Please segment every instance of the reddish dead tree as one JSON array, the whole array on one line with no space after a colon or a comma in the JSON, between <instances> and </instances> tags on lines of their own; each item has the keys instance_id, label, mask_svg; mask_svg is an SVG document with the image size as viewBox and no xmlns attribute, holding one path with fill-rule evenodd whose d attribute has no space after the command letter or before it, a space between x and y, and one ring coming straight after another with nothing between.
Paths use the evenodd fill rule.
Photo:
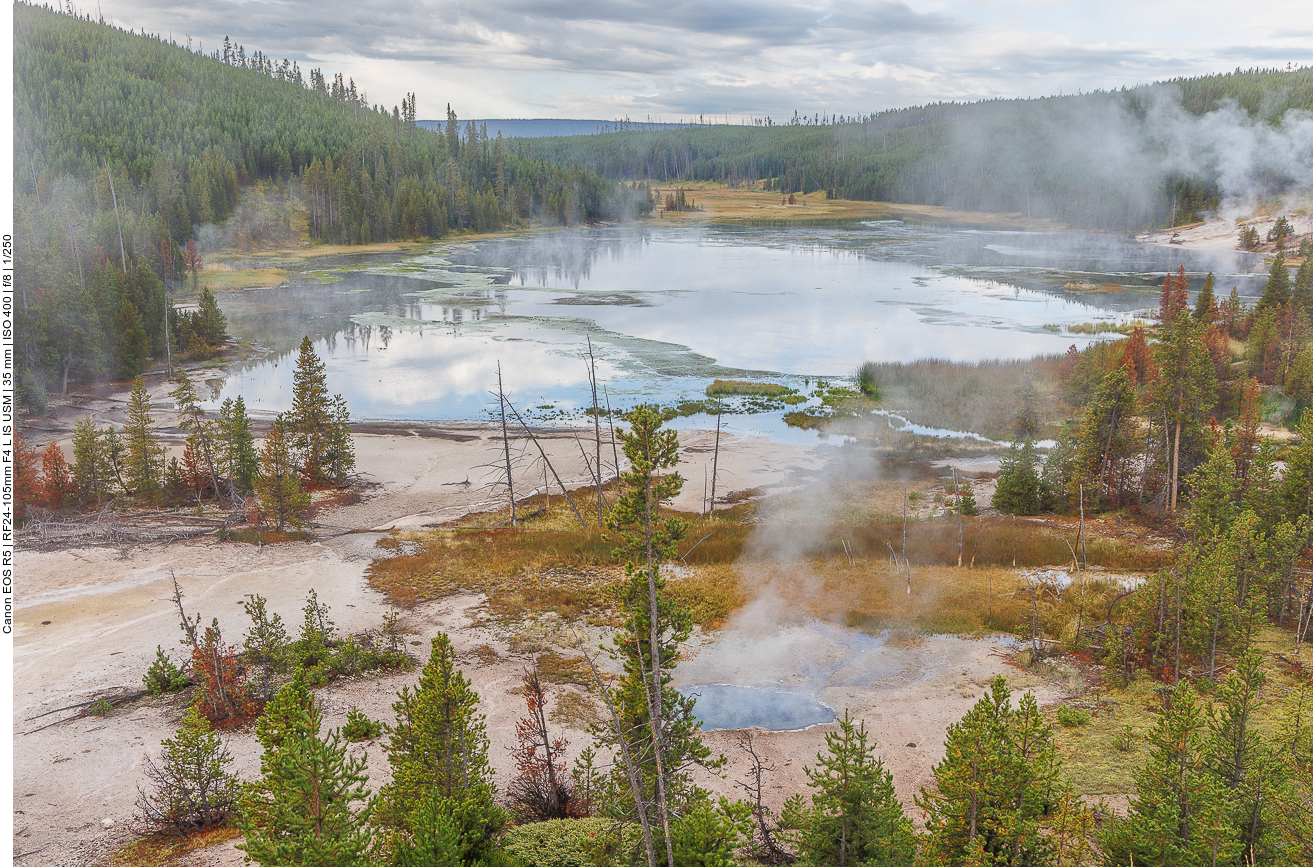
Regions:
<instances>
[{"instance_id":1,"label":"reddish dead tree","mask_svg":"<svg viewBox=\"0 0 1313 867\"><path fill-rule=\"evenodd\" d=\"M1147 343L1144 330L1137 326L1132 332L1125 346L1122 362L1127 369L1132 386L1150 382L1154 377L1152 357Z\"/></svg>"},{"instance_id":2,"label":"reddish dead tree","mask_svg":"<svg viewBox=\"0 0 1313 867\"><path fill-rule=\"evenodd\" d=\"M216 618L201 632L199 613L193 620L187 616L182 603L183 595L176 578L171 572L174 588L173 600L179 612L184 636L182 643L191 647L192 665L192 676L197 685L197 703L202 714L213 723L239 723L257 715L261 709L261 702L251 694L240 659L238 647L224 643Z\"/></svg>"},{"instance_id":3,"label":"reddish dead tree","mask_svg":"<svg viewBox=\"0 0 1313 867\"><path fill-rule=\"evenodd\" d=\"M545 715L545 696L536 665L523 675L523 690L529 714L516 723L517 745L511 750L518 774L508 787L507 794L520 821L529 822L581 817L587 814L575 800L573 784L565 770L564 751L568 744L566 738L550 738Z\"/></svg>"},{"instance_id":4,"label":"reddish dead tree","mask_svg":"<svg viewBox=\"0 0 1313 867\"><path fill-rule=\"evenodd\" d=\"M35 448L27 446L21 435L15 434L13 439L14 465L13 484L17 516L21 519L26 516L26 506L38 503L44 494L38 472L39 457Z\"/></svg>"},{"instance_id":5,"label":"reddish dead tree","mask_svg":"<svg viewBox=\"0 0 1313 867\"><path fill-rule=\"evenodd\" d=\"M1159 321L1165 325L1172 321L1176 316L1185 313L1189 314L1188 291L1188 283L1183 266L1180 266L1177 273L1166 277L1160 292L1160 308L1158 316Z\"/></svg>"},{"instance_id":6,"label":"reddish dead tree","mask_svg":"<svg viewBox=\"0 0 1313 867\"><path fill-rule=\"evenodd\" d=\"M50 443L42 454L42 498L47 506L53 509L58 509L73 498L75 488L72 476L61 449L56 443Z\"/></svg>"}]
</instances>

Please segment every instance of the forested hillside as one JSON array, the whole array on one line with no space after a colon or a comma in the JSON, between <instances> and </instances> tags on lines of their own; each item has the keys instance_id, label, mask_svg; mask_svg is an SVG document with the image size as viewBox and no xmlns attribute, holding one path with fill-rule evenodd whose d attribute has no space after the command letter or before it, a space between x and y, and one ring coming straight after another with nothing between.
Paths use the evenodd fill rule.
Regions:
<instances>
[{"instance_id":1,"label":"forested hillside","mask_svg":"<svg viewBox=\"0 0 1313 867\"><path fill-rule=\"evenodd\" d=\"M526 144L526 153L564 164L579 164L609 177L660 181L707 180L733 184L763 182L782 193L823 190L832 197L938 205L962 209L1013 212L1094 228L1123 228L1186 222L1227 195L1278 192L1309 181L1286 164L1301 152L1298 110L1313 110L1313 67L1289 71L1241 71L1126 90L1034 99L935 104L854 117L796 115L783 125L763 117L750 126L706 126L664 131L534 139ZM1253 154L1238 146L1249 139L1260 144Z\"/></svg>"},{"instance_id":2,"label":"forested hillside","mask_svg":"<svg viewBox=\"0 0 1313 867\"><path fill-rule=\"evenodd\" d=\"M343 244L441 236L453 229L493 230L535 217L555 224L626 215L649 200L643 191L626 189L593 173L532 160L472 124L461 125L450 108L443 134L418 128L414 94L399 107L372 106L353 81L264 56L228 42L208 54L149 35L132 33L43 8L17 4L15 11L15 213L19 279L20 399L39 407L44 390L109 375L131 378L150 357L164 357L166 325L165 285L184 275L197 228L226 219L237 204L239 187L261 180L289 186L304 204L310 238Z\"/></svg>"}]
</instances>

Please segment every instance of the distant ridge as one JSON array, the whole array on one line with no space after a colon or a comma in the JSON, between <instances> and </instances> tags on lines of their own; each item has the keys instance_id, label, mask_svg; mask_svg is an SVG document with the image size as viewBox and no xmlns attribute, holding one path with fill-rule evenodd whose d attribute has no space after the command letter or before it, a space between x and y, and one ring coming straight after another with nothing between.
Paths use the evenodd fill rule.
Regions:
<instances>
[{"instance_id":1,"label":"distant ridge","mask_svg":"<svg viewBox=\"0 0 1313 867\"><path fill-rule=\"evenodd\" d=\"M688 124L605 120L537 118L533 119L474 119L475 125L486 125L488 136L495 138L499 130L504 138L529 138L590 135L609 132L641 130L646 131L684 128ZM423 128L440 131L446 125L444 120L420 120L416 123ZM462 118L459 122L462 129L467 121Z\"/></svg>"}]
</instances>

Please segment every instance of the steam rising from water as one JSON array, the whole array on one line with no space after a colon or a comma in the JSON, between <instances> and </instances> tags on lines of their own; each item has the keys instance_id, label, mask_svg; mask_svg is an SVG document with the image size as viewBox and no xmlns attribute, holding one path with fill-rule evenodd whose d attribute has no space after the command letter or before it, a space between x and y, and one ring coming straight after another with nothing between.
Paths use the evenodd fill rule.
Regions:
<instances>
[{"instance_id":1,"label":"steam rising from water","mask_svg":"<svg viewBox=\"0 0 1313 867\"><path fill-rule=\"evenodd\" d=\"M1287 195L1298 201L1313 193L1313 113L1291 109L1272 122L1262 110L1255 118L1229 100L1203 115L1194 115L1182 108L1180 90L1168 85L1117 94L984 106L951 124L953 162L966 195L977 194L987 209L1020 210L1033 217L1063 217L1074 210L1098 209L1095 225L1136 225L1152 218L1165 219L1162 184L1180 177L1215 183L1221 200L1221 215L1231 220L1252 212L1264 198ZM1082 196L1097 196L1099 204L1072 202ZM1063 200L1051 198L1056 187Z\"/></svg>"}]
</instances>

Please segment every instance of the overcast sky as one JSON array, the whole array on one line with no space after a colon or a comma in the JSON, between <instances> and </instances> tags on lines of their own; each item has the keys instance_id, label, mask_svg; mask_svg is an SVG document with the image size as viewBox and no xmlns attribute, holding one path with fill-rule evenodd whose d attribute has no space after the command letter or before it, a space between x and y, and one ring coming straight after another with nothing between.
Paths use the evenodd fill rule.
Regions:
<instances>
[{"instance_id":1,"label":"overcast sky","mask_svg":"<svg viewBox=\"0 0 1313 867\"><path fill-rule=\"evenodd\" d=\"M1226 0L1100 0L1091 3L1047 0L881 0L818 2L799 0L482 0L463 2L432 0L214 0L183 6L160 0L99 0L100 11L117 26L201 42L209 52L227 35L247 48L354 78L374 104L397 105L406 92L416 92L420 118L441 118L449 101L461 117L658 118L668 121L698 116L787 118L794 112L856 114L936 101L1050 95L1245 68L1313 64L1313 4L1306 0L1268 0L1247 4Z\"/></svg>"}]
</instances>

